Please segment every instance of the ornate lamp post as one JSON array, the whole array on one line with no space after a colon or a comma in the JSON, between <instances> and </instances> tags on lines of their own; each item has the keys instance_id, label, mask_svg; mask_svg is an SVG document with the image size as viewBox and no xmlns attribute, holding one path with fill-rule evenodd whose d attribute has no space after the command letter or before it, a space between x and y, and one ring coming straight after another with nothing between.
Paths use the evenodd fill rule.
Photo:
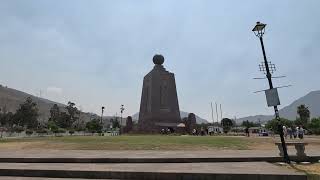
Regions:
<instances>
[{"instance_id":1,"label":"ornate lamp post","mask_svg":"<svg viewBox=\"0 0 320 180\"><path fill-rule=\"evenodd\" d=\"M101 109L102 110L100 123L102 124L103 122L103 115L105 107L103 105Z\"/></svg>"},{"instance_id":2,"label":"ornate lamp post","mask_svg":"<svg viewBox=\"0 0 320 180\"><path fill-rule=\"evenodd\" d=\"M125 109L123 103L120 108L121 117L120 124L120 131L121 133L122 121L122 116L123 112Z\"/></svg>"},{"instance_id":3,"label":"ornate lamp post","mask_svg":"<svg viewBox=\"0 0 320 180\"><path fill-rule=\"evenodd\" d=\"M269 86L269 90L275 90L277 89L273 87L272 80L272 76L270 70L270 68L271 68L271 71L274 71L275 68L274 65L267 61L265 50L263 42L263 36L265 32L265 30L266 24L265 24L258 22L257 22L255 26L252 30L256 36L260 39L264 60L263 64L260 66L264 66L262 68L263 71L266 71L266 77L268 80ZM278 128L282 145L284 156L284 160L286 163L290 163L290 160L288 155L286 146L283 132L283 128L280 121L279 113L277 105L274 105L275 116L278 121ZM270 67L269 69L269 66L272 66Z\"/></svg>"}]
</instances>

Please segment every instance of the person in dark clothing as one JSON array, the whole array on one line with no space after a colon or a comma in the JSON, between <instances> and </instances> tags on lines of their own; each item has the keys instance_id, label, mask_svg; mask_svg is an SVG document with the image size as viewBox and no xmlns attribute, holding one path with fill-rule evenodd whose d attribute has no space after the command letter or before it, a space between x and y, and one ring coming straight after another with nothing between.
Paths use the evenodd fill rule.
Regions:
<instances>
[{"instance_id":1,"label":"person in dark clothing","mask_svg":"<svg viewBox=\"0 0 320 180\"><path fill-rule=\"evenodd\" d=\"M245 129L246 136L249 137L250 136L249 132L249 128L247 126Z\"/></svg>"}]
</instances>

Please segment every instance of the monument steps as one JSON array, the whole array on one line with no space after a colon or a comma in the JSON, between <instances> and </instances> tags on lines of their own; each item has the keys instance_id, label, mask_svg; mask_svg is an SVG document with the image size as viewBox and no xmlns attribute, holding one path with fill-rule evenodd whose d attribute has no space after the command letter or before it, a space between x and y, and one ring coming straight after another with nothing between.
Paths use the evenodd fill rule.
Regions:
<instances>
[{"instance_id":1,"label":"monument steps","mask_svg":"<svg viewBox=\"0 0 320 180\"><path fill-rule=\"evenodd\" d=\"M276 179L277 180L306 180L307 178L305 174L289 169L264 162L238 162L230 163L225 163L109 163L105 164L83 163L0 163L0 178L9 176L16 177L31 177L54 178L71 178L94 179L175 179L211 179L218 180L226 179L231 180L235 179L262 180Z\"/></svg>"}]
</instances>

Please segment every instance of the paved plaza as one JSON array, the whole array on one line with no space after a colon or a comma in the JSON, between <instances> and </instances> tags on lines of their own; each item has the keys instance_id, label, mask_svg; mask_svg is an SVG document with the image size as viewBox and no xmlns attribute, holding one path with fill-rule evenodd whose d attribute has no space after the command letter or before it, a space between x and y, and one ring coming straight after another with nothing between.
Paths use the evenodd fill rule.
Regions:
<instances>
[{"instance_id":1,"label":"paved plaza","mask_svg":"<svg viewBox=\"0 0 320 180\"><path fill-rule=\"evenodd\" d=\"M213 158L220 157L218 158L243 157L279 157L279 152L275 145L274 149L265 151L263 150L212 150L188 151L168 151L146 150L124 150L118 151L90 150L48 150L42 149L20 150L22 149L16 150L11 149L9 150L0 150L0 158L64 158ZM306 148L306 154L310 156L320 156L320 152L319 149L314 149ZM289 155L295 155L296 152L294 148L289 148Z\"/></svg>"}]
</instances>

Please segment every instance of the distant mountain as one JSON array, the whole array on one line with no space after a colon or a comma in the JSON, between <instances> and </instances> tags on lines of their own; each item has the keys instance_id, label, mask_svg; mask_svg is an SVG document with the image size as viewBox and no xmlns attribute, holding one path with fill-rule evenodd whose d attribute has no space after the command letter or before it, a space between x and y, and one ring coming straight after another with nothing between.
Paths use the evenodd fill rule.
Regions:
<instances>
[{"instance_id":1,"label":"distant mountain","mask_svg":"<svg viewBox=\"0 0 320 180\"><path fill-rule=\"evenodd\" d=\"M30 94L14 89L6 87L0 85L0 109L4 109L8 112L14 112L18 109L20 104L21 104L25 101L27 97L31 97L34 102L37 103L37 106L39 110L39 120L42 121L47 121L50 115L50 109L55 103L59 106L62 111L66 105L46 99L34 96ZM85 122L90 120L90 118L94 118L99 117L95 114L82 112L81 115L81 120L84 120Z\"/></svg>"},{"instance_id":2,"label":"distant mountain","mask_svg":"<svg viewBox=\"0 0 320 180\"><path fill-rule=\"evenodd\" d=\"M305 104L309 109L311 118L314 117L320 117L320 90L316 91L313 91L302 97L296 100L289 105L279 110L280 117L283 117L291 120L295 120L298 115L297 114L297 107L302 104ZM256 115L254 116L250 116L237 119L237 123L240 123L247 120L249 121L256 122L265 122L274 118L274 115Z\"/></svg>"},{"instance_id":3,"label":"distant mountain","mask_svg":"<svg viewBox=\"0 0 320 180\"><path fill-rule=\"evenodd\" d=\"M196 120L197 124L208 123L208 122L207 120L200 117L196 115L194 116L196 116ZM188 117L189 112L188 114L188 112L180 111L180 113L181 119L185 117ZM133 116L132 114L132 118L134 121L138 121L139 117L139 111L137 114L136 112Z\"/></svg>"}]
</instances>

